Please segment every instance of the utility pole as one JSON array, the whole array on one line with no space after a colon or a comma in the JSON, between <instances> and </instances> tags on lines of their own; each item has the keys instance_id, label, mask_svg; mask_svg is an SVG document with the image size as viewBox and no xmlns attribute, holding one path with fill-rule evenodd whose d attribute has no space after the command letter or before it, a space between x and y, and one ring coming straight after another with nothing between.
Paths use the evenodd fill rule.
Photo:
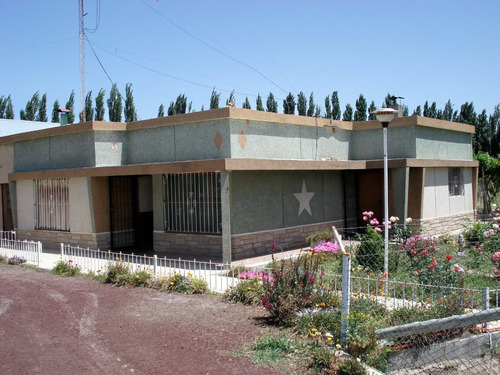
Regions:
<instances>
[{"instance_id":1,"label":"utility pole","mask_svg":"<svg viewBox=\"0 0 500 375\"><path fill-rule=\"evenodd\" d=\"M80 68L80 122L86 122L85 107L85 93L86 95L85 86L85 54L84 47L85 43L84 36L85 38L84 19L85 14L84 11L84 0L79 0L79 46Z\"/></svg>"}]
</instances>

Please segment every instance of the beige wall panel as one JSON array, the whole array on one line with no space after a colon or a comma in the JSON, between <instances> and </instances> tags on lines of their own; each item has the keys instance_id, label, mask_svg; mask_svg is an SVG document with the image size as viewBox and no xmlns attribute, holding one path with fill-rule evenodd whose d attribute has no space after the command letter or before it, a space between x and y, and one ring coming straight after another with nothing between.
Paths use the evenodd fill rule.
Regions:
<instances>
[{"instance_id":1,"label":"beige wall panel","mask_svg":"<svg viewBox=\"0 0 500 375\"><path fill-rule=\"evenodd\" d=\"M71 178L69 181L69 203L70 225L70 230L73 232L81 232L85 233L92 232L91 217L89 196L87 178Z\"/></svg>"},{"instance_id":2,"label":"beige wall panel","mask_svg":"<svg viewBox=\"0 0 500 375\"><path fill-rule=\"evenodd\" d=\"M110 229L109 204L109 196L108 177L95 177L91 179L91 190L93 213L95 233L108 232Z\"/></svg>"},{"instance_id":3,"label":"beige wall panel","mask_svg":"<svg viewBox=\"0 0 500 375\"><path fill-rule=\"evenodd\" d=\"M16 184L16 189L17 197L23 197L17 200L17 205L18 227L20 229L26 230L30 230L34 229L34 212L33 189L33 180L19 180Z\"/></svg>"}]
</instances>

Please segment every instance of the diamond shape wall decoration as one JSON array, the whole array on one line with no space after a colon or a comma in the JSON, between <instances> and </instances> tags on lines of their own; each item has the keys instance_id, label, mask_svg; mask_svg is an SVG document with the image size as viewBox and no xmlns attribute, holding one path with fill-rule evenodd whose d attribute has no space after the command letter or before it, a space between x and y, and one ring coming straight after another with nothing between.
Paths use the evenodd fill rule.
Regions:
<instances>
[{"instance_id":1,"label":"diamond shape wall decoration","mask_svg":"<svg viewBox=\"0 0 500 375\"><path fill-rule=\"evenodd\" d=\"M213 141L217 149L220 150L221 147L223 142L224 141L222 136L219 131L217 131L214 137Z\"/></svg>"},{"instance_id":2,"label":"diamond shape wall decoration","mask_svg":"<svg viewBox=\"0 0 500 375\"><path fill-rule=\"evenodd\" d=\"M247 139L246 135L244 131L241 131L239 137L238 136L238 141L242 149L244 149L247 141Z\"/></svg>"}]
</instances>

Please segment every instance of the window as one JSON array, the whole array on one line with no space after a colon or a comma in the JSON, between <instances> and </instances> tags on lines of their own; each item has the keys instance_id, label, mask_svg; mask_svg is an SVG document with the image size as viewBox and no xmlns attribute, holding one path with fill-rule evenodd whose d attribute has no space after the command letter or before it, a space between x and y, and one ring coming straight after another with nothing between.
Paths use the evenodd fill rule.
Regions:
<instances>
[{"instance_id":1,"label":"window","mask_svg":"<svg viewBox=\"0 0 500 375\"><path fill-rule=\"evenodd\" d=\"M205 173L192 173L170 174L164 175L164 210L165 230L171 232L211 233L216 234L221 233L221 211L220 188L220 173L216 172L209 172Z\"/></svg>"},{"instance_id":2,"label":"window","mask_svg":"<svg viewBox=\"0 0 500 375\"><path fill-rule=\"evenodd\" d=\"M66 231L70 231L69 220L69 190L68 186L69 180L66 178L52 179L34 180L34 195L35 217L35 229L53 230Z\"/></svg>"},{"instance_id":3,"label":"window","mask_svg":"<svg viewBox=\"0 0 500 375\"><path fill-rule=\"evenodd\" d=\"M449 195L451 196L455 196L464 195L463 170L462 168L455 167L453 168L449 168L448 173L448 179Z\"/></svg>"}]
</instances>

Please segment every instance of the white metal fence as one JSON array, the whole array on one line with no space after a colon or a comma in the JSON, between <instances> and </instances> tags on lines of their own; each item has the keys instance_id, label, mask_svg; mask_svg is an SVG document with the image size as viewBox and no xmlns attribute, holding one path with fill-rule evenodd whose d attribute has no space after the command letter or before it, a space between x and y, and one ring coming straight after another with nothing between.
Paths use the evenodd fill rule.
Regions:
<instances>
[{"instance_id":1,"label":"white metal fence","mask_svg":"<svg viewBox=\"0 0 500 375\"><path fill-rule=\"evenodd\" d=\"M18 240L5 238L2 236L0 239L0 254L11 258L15 256L20 257L26 260L26 261L40 265L42 250L42 246L41 242L28 241L26 240L22 241ZM15 232L13 236L15 238Z\"/></svg>"},{"instance_id":2,"label":"white metal fence","mask_svg":"<svg viewBox=\"0 0 500 375\"><path fill-rule=\"evenodd\" d=\"M235 285L240 281L237 277L232 277L230 273L230 265L226 264L210 262L204 262L193 260L171 259L164 257L131 254L127 253L96 250L63 244L61 244L61 261L70 261L84 272L105 272L109 263L119 261L126 263L132 272L140 270L148 270L154 278L165 278L178 274L185 276L189 274L195 278L204 279L207 283L210 290L217 292L223 292Z\"/></svg>"}]
</instances>

